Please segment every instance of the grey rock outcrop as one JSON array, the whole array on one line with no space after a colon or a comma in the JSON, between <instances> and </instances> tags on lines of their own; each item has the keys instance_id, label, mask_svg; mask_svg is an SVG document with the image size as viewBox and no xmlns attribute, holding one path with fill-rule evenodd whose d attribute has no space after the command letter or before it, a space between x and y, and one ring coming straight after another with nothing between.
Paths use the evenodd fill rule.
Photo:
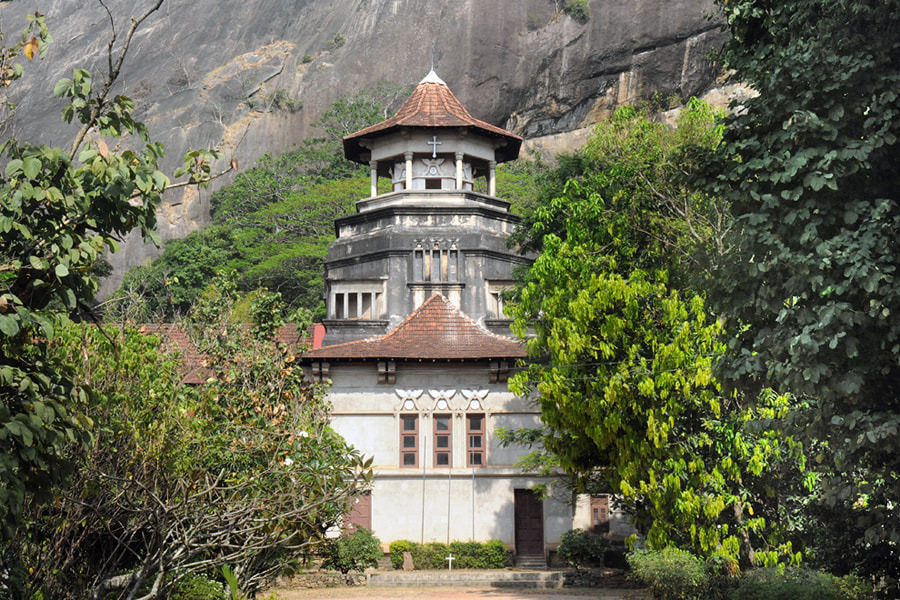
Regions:
<instances>
[{"instance_id":1,"label":"grey rock outcrop","mask_svg":"<svg viewBox=\"0 0 900 600\"><path fill-rule=\"evenodd\" d=\"M590 0L590 18L584 25L556 12L553 0L168 0L137 34L118 89L136 99L139 117L148 124L153 138L166 144L168 169L176 167L186 148L212 145L224 151L223 165L234 157L245 168L265 152L278 153L314 133L310 124L337 98L381 82L414 85L434 66L472 115L531 139L553 138L592 125L623 102L652 95L686 97L701 93L713 85L716 73L707 56L724 40L718 24L706 16L714 11L712 0ZM56 41L43 64L28 64L26 77L15 85L20 108L13 131L22 138L45 143L65 143L75 129L60 125L60 103L51 98L54 82L78 66L101 72L111 30L108 16L97 1L17 0L0 4L0 27L12 40L24 23L24 15L36 10L44 13ZM160 228L163 239L177 238L209 223L208 190L171 193L161 211ZM156 251L130 239L113 259L116 272L104 289L114 288L127 266L141 262ZM120 33L147 1L108 0Z\"/></svg>"}]
</instances>

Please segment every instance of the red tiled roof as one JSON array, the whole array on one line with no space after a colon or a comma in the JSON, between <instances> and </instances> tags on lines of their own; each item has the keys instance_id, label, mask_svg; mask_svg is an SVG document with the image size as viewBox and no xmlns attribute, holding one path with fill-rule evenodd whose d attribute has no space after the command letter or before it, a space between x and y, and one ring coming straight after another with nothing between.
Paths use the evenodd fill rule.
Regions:
<instances>
[{"instance_id":1,"label":"red tiled roof","mask_svg":"<svg viewBox=\"0 0 900 600\"><path fill-rule=\"evenodd\" d=\"M524 358L526 354L524 345L517 340L489 332L463 313L441 294L435 293L393 330L384 335L335 345L309 351L304 357L308 359L364 359L373 358L439 360L505 358Z\"/></svg>"},{"instance_id":2,"label":"red tiled roof","mask_svg":"<svg viewBox=\"0 0 900 600\"><path fill-rule=\"evenodd\" d=\"M512 160L517 157L522 138L501 128L472 117L442 80L433 71L420 82L407 100L391 118L343 137L346 158L357 161L362 148L359 143L362 137L383 135L402 127L419 127L424 128L447 127L471 127L491 135L504 138L510 142L507 149L501 150L497 160Z\"/></svg>"},{"instance_id":3,"label":"red tiled roof","mask_svg":"<svg viewBox=\"0 0 900 600\"><path fill-rule=\"evenodd\" d=\"M140 326L140 331L146 334L159 336L161 340L161 347L168 352L177 352L182 363L183 378L181 382L185 384L202 384L213 374L208 365L206 356L200 352L190 339L187 333L179 324L167 323L148 323ZM291 346L296 346L309 340L309 332L299 332L294 324L285 324L278 329L275 336L276 341Z\"/></svg>"}]
</instances>

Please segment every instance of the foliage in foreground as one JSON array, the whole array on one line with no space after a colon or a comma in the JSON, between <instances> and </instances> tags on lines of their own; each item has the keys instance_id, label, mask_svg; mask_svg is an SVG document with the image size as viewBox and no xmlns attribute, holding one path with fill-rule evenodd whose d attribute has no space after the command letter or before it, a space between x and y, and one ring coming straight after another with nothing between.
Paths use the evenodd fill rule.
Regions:
<instances>
[{"instance_id":1,"label":"foliage in foreground","mask_svg":"<svg viewBox=\"0 0 900 600\"><path fill-rule=\"evenodd\" d=\"M739 574L736 564L720 557L712 557L704 562L688 552L671 547L662 550L640 551L629 554L628 561L635 579L650 589L655 599L662 600L868 600L875 597L872 586L853 576L838 577L823 571L796 567L753 568Z\"/></svg>"},{"instance_id":2,"label":"foliage in foreground","mask_svg":"<svg viewBox=\"0 0 900 600\"><path fill-rule=\"evenodd\" d=\"M578 492L603 484L618 496L636 525L657 548L675 544L705 555L723 553L749 562L797 558L784 532L784 515L778 513L784 495L798 490L771 485L781 475L793 483L801 459L775 430L750 431L748 424L760 418L775 419L784 415L785 398L762 397L763 405L751 411L739 397L723 395L713 372L725 346L722 324L707 310L700 287L717 262L727 228L726 209L719 200L689 186L684 174L697 170L696 148L714 149L721 134L710 106L692 100L682 113L675 131L630 107L619 109L610 121L599 126L582 154L561 163L558 183L549 178L551 196L544 193L517 236L526 248L543 250L517 288L512 308L515 332L525 338L532 363L511 380L511 389L540 401L544 427L540 441L557 465L575 478Z\"/></svg>"},{"instance_id":3,"label":"foliage in foreground","mask_svg":"<svg viewBox=\"0 0 900 600\"><path fill-rule=\"evenodd\" d=\"M752 570L744 575L731 595L732 600L863 600L874 597L871 588L853 576L848 576L841 578L824 572L798 568L763 568Z\"/></svg>"},{"instance_id":4,"label":"foliage in foreground","mask_svg":"<svg viewBox=\"0 0 900 600\"><path fill-rule=\"evenodd\" d=\"M657 600L693 600L701 596L701 592L706 588L707 577L703 562L689 552L670 547L659 551L642 551L629 554L628 560L633 576L649 588Z\"/></svg>"},{"instance_id":5,"label":"foliage in foreground","mask_svg":"<svg viewBox=\"0 0 900 600\"><path fill-rule=\"evenodd\" d=\"M19 556L7 555L4 572L31 571L23 581L27 595L103 597L110 593L123 598L140 590L142 598L165 598L184 576L213 572L230 564L244 594L253 594L302 552L308 552L321 541L325 531L339 521L371 475L367 462L328 427L329 409L320 390L307 388L295 363L297 349L275 342L271 337L278 322L261 322L252 328L231 322L228 308L237 303L233 285L219 281L215 292L197 306L185 326L212 366L206 383L196 387L182 385L178 358L165 353L160 338L129 329L72 326L58 333L53 350L71 361L81 382L93 389L78 408L98 425L92 442L69 449L79 460L71 486L56 490L56 504L30 507L30 520L16 540ZM278 310L259 310L256 315L270 317ZM260 309L272 303L257 302Z\"/></svg>"},{"instance_id":6,"label":"foliage in foreground","mask_svg":"<svg viewBox=\"0 0 900 600\"><path fill-rule=\"evenodd\" d=\"M897 166L900 114L900 2L896 0L799 0L785 3L765 0L717 0L732 36L721 54L726 67L760 93L727 119L723 145L704 175L710 191L728 200L736 223L729 238L734 251L715 279L712 297L716 311L726 317L733 336L724 365L729 382L750 394L767 385L798 400L790 425L809 450L824 491L824 531L831 548L819 554L833 570L853 567L894 580L893 597L900 596L900 307L900 243L900 170ZM823 530L811 529L811 535L818 538Z\"/></svg>"},{"instance_id":7,"label":"foliage in foreground","mask_svg":"<svg viewBox=\"0 0 900 600\"><path fill-rule=\"evenodd\" d=\"M161 144L150 141L146 127L132 116L134 105L130 98L111 94L135 30L161 6L161 1L132 20L132 26L108 52L109 72L99 78L82 69L74 69L71 77L57 82L52 93L62 102L62 121L74 125L69 148L47 147L8 137L0 146L6 167L0 177L0 544L11 544L0 549L4 557L17 555L14 540L28 507L51 499L54 489L65 482L73 467L70 444L87 444L91 418L79 412L88 391L76 381L67 357L58 357L53 348L55 334L69 322L69 316L90 303L98 285L94 271L105 251L118 248L118 240L135 230L146 241L157 241L155 212L170 181L157 167L164 153ZM17 58L44 57L51 39L42 15L34 12L18 44L0 49L0 87L5 89L22 76L23 69ZM191 183L207 179L214 152L189 152L185 162ZM0 568L0 580L12 576L12 572Z\"/></svg>"}]
</instances>

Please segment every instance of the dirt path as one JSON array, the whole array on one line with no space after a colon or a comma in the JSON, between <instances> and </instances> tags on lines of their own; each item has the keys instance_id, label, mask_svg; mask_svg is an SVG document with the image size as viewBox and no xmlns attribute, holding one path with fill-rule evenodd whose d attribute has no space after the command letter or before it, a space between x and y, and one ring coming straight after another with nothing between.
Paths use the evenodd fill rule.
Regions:
<instances>
[{"instance_id":1,"label":"dirt path","mask_svg":"<svg viewBox=\"0 0 900 600\"><path fill-rule=\"evenodd\" d=\"M587 597L599 600L636 600L650 598L642 590L618 590L583 588L563 589L501 589L489 587L393 587L353 587L318 589L275 588L259 596L267 599L271 593L279 600L326 600L364 598L371 600L419 599L464 600L539 600L545 598L556 600L582 600Z\"/></svg>"}]
</instances>

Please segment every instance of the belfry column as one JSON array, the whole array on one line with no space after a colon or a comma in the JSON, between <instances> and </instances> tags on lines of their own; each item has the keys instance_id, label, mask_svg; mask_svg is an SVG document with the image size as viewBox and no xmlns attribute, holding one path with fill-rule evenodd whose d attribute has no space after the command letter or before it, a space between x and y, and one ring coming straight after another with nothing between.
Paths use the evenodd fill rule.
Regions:
<instances>
[{"instance_id":1,"label":"belfry column","mask_svg":"<svg viewBox=\"0 0 900 600\"><path fill-rule=\"evenodd\" d=\"M374 160L370 160L371 178L371 191L370 196L373 197L377 195L377 173L378 161Z\"/></svg>"},{"instance_id":2,"label":"belfry column","mask_svg":"<svg viewBox=\"0 0 900 600\"><path fill-rule=\"evenodd\" d=\"M490 196L496 196L496 161L490 161L489 164L488 187L489 188L488 192Z\"/></svg>"},{"instance_id":3,"label":"belfry column","mask_svg":"<svg viewBox=\"0 0 900 600\"><path fill-rule=\"evenodd\" d=\"M406 164L406 173L405 190L412 190L412 184L413 152L408 150L404 155Z\"/></svg>"},{"instance_id":4,"label":"belfry column","mask_svg":"<svg viewBox=\"0 0 900 600\"><path fill-rule=\"evenodd\" d=\"M455 155L456 163L456 189L461 190L463 186L463 153L458 151Z\"/></svg>"}]
</instances>

